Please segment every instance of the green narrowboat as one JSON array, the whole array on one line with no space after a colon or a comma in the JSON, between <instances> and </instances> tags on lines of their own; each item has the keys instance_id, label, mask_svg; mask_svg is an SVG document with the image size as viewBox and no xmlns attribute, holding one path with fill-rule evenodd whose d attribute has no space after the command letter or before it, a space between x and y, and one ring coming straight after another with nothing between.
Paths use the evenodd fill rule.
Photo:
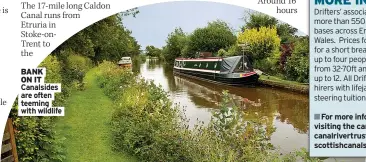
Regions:
<instances>
[{"instance_id":1,"label":"green narrowboat","mask_svg":"<svg viewBox=\"0 0 366 162\"><path fill-rule=\"evenodd\" d=\"M236 86L240 86L249 85L257 83L259 76L254 70L252 64L246 55L241 56L235 56L223 58L221 57L192 58L175 58L173 73L177 75L181 75L194 78L211 82L229 85Z\"/></svg>"}]
</instances>

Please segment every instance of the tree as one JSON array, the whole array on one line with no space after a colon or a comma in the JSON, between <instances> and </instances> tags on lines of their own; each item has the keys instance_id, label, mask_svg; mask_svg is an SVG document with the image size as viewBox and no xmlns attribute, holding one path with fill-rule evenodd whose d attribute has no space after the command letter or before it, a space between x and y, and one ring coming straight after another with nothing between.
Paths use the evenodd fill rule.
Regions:
<instances>
[{"instance_id":1,"label":"tree","mask_svg":"<svg viewBox=\"0 0 366 162\"><path fill-rule=\"evenodd\" d=\"M169 34L167 39L166 41L166 45L163 49L163 55L166 62L170 64L174 62L175 58L182 56L182 52L185 46L187 41L187 37L186 35L181 28L176 28L173 32Z\"/></svg>"},{"instance_id":2,"label":"tree","mask_svg":"<svg viewBox=\"0 0 366 162\"><path fill-rule=\"evenodd\" d=\"M110 16L95 23L87 27L83 30L79 32L69 39L63 43L56 49L52 53L62 60L68 57L67 55L61 55L63 50L71 50L75 53L79 55L89 57L95 63L105 60L117 62L123 56L134 56L140 53L140 47L135 39L131 35L131 31L129 31L123 26L122 21L123 16L133 15L134 16L140 12L135 8L121 13Z\"/></svg>"},{"instance_id":3,"label":"tree","mask_svg":"<svg viewBox=\"0 0 366 162\"><path fill-rule=\"evenodd\" d=\"M244 20L246 24L242 27L242 31L244 31L247 29L258 29L261 27L267 27L271 28L272 27L276 27L278 36L281 38L281 43L288 43L294 41L294 36L298 30L298 29L295 28L286 23L281 23L275 18L265 14L257 12L247 12L243 19L245 19Z\"/></svg>"},{"instance_id":4,"label":"tree","mask_svg":"<svg viewBox=\"0 0 366 162\"><path fill-rule=\"evenodd\" d=\"M194 56L196 51L197 52L211 52L216 53L218 50L223 49L227 49L236 42L236 37L233 33L233 31L226 22L220 21L222 20L219 20L211 22L205 27L196 29L189 37L188 46L190 47L187 47L191 53L187 56Z\"/></svg>"},{"instance_id":5,"label":"tree","mask_svg":"<svg viewBox=\"0 0 366 162\"><path fill-rule=\"evenodd\" d=\"M294 49L293 52L289 58L288 58L284 68L285 72L285 76L287 79L296 81L301 82L305 82L305 83L309 81L309 38L307 37L301 37L295 43Z\"/></svg>"},{"instance_id":6,"label":"tree","mask_svg":"<svg viewBox=\"0 0 366 162\"><path fill-rule=\"evenodd\" d=\"M274 73L279 66L278 64L280 55L279 49L280 45L280 38L278 37L276 28L261 27L258 29L248 29L238 35L238 43L247 45L246 53L254 60L254 66L261 69L268 73Z\"/></svg>"},{"instance_id":7,"label":"tree","mask_svg":"<svg viewBox=\"0 0 366 162\"><path fill-rule=\"evenodd\" d=\"M146 46L145 51L146 51L146 55L150 57L158 57L160 58L162 51L160 48L156 48L156 47L149 45L151 46Z\"/></svg>"},{"instance_id":8,"label":"tree","mask_svg":"<svg viewBox=\"0 0 366 162\"><path fill-rule=\"evenodd\" d=\"M248 12L243 18L246 23L242 28L242 31L244 31L247 29L258 29L261 27L273 27L277 25L278 24L278 20L276 18L269 16L268 15L257 12L254 13Z\"/></svg>"},{"instance_id":9,"label":"tree","mask_svg":"<svg viewBox=\"0 0 366 162\"><path fill-rule=\"evenodd\" d=\"M276 28L260 27L259 30L255 29L249 29L244 32L238 34L238 43L241 44L247 44L248 46L248 53L256 60L260 60L268 57L272 55L280 47L280 39L277 35L277 31Z\"/></svg>"},{"instance_id":10,"label":"tree","mask_svg":"<svg viewBox=\"0 0 366 162\"><path fill-rule=\"evenodd\" d=\"M133 17L137 17L136 16L139 12L138 8L136 7L131 9L130 9L123 12L121 12L122 17L123 16L127 16L132 15Z\"/></svg>"},{"instance_id":11,"label":"tree","mask_svg":"<svg viewBox=\"0 0 366 162\"><path fill-rule=\"evenodd\" d=\"M299 30L295 28L286 23L282 23L277 25L277 33L281 39L281 43L290 43L294 42L295 35L298 31Z\"/></svg>"}]
</instances>

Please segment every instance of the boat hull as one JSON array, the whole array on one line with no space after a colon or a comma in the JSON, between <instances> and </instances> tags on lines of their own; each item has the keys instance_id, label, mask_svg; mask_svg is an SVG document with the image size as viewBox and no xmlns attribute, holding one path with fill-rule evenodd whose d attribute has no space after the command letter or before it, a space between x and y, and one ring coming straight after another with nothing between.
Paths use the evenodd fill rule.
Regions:
<instances>
[{"instance_id":1,"label":"boat hull","mask_svg":"<svg viewBox=\"0 0 366 162\"><path fill-rule=\"evenodd\" d=\"M216 73L199 71L195 71L183 69L174 68L173 71L175 75L180 75L206 81L215 83L220 84L222 84L234 86L242 86L253 85L257 83L259 78L259 75L254 72L245 73L243 74L248 76L243 76L242 77L243 73L235 73L225 74L218 72Z\"/></svg>"}]
</instances>

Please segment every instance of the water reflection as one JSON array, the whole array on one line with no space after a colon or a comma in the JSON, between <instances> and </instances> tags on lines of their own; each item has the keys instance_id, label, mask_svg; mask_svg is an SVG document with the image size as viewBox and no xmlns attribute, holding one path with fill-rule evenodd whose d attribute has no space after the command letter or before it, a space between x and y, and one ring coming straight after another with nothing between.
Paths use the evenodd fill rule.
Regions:
<instances>
[{"instance_id":1,"label":"water reflection","mask_svg":"<svg viewBox=\"0 0 366 162\"><path fill-rule=\"evenodd\" d=\"M161 61L157 59L152 59L154 60L148 60L148 65L147 63L148 67L147 69L149 70L153 70L157 68L161 68L162 66L162 65Z\"/></svg>"},{"instance_id":2,"label":"water reflection","mask_svg":"<svg viewBox=\"0 0 366 162\"><path fill-rule=\"evenodd\" d=\"M257 121L263 123L267 128L271 136L271 142L275 145L280 147L283 153L289 152L302 147L307 147L308 141L308 111L309 105L307 96L274 89L257 87L255 88L235 87L218 85L206 82L185 77L174 76L170 66L163 65L157 60L152 61L148 60L146 63L141 65L141 76L147 79L154 80L155 83L159 84L168 92L173 102L185 107L187 117L191 120L190 125L196 124L196 118L207 123L210 119L213 110L217 110L222 99L222 91L227 90L234 102L231 104L235 105L245 112L245 120Z\"/></svg>"}]
</instances>

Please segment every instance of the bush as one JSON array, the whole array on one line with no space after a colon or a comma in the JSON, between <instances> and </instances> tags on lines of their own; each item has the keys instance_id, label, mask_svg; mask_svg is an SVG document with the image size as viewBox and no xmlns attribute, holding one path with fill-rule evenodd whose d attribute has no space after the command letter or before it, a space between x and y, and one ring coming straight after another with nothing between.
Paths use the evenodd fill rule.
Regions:
<instances>
[{"instance_id":1,"label":"bush","mask_svg":"<svg viewBox=\"0 0 366 162\"><path fill-rule=\"evenodd\" d=\"M229 55L228 54L228 53L225 49L221 49L217 52L217 56L222 57Z\"/></svg>"},{"instance_id":2,"label":"bush","mask_svg":"<svg viewBox=\"0 0 366 162\"><path fill-rule=\"evenodd\" d=\"M62 67L60 63L55 56L49 55L39 64L39 67L45 67L46 69L46 73L45 82L50 83L62 83L62 77L61 75ZM53 101L53 105L57 106L61 106L65 101L66 97L68 96L69 90L67 87L63 87L62 85L62 93L55 93L55 100Z\"/></svg>"},{"instance_id":3,"label":"bush","mask_svg":"<svg viewBox=\"0 0 366 162\"><path fill-rule=\"evenodd\" d=\"M99 86L104 89L105 94L109 97L114 100L118 99L124 92L123 91L127 85L128 87L134 80L135 75L124 69L117 66L114 63L105 61L98 66L98 70L96 74L97 76L97 81ZM115 77L118 76L120 77Z\"/></svg>"},{"instance_id":4,"label":"bush","mask_svg":"<svg viewBox=\"0 0 366 162\"><path fill-rule=\"evenodd\" d=\"M292 54L288 59L285 66L284 71L285 69L285 76L287 79L296 81L304 83L308 83L309 81L309 42L308 38L303 38L298 40L295 44L294 49Z\"/></svg>"},{"instance_id":5,"label":"bush","mask_svg":"<svg viewBox=\"0 0 366 162\"><path fill-rule=\"evenodd\" d=\"M72 51L71 50L67 50L62 52L66 53L67 57L65 58L63 63L64 63L63 75L64 83L68 86L78 89L82 90L84 87L83 79L87 71L93 66L92 62L89 58L81 56L76 54Z\"/></svg>"},{"instance_id":6,"label":"bush","mask_svg":"<svg viewBox=\"0 0 366 162\"><path fill-rule=\"evenodd\" d=\"M280 67L281 71L284 71L284 68L286 64L288 57L290 57L292 53L294 47L293 43L289 43L291 44L282 44L281 47L281 52L280 63Z\"/></svg>"},{"instance_id":7,"label":"bush","mask_svg":"<svg viewBox=\"0 0 366 162\"><path fill-rule=\"evenodd\" d=\"M238 46L238 44L235 44L231 46L230 47L228 50L228 54L229 56L242 55L242 51L241 47Z\"/></svg>"},{"instance_id":8,"label":"bush","mask_svg":"<svg viewBox=\"0 0 366 162\"><path fill-rule=\"evenodd\" d=\"M13 123L15 131L15 135L17 146L17 151L19 155L19 161L62 161L66 158L63 153L62 141L63 139L59 137L56 137L56 132L54 131L55 123L55 117L21 117L17 116L18 103L17 99L14 104L11 112L10 117L13 118ZM38 66L47 68L45 82L50 83L61 83L61 74L60 76L61 66L56 57L50 55ZM63 93L56 93L55 100L52 105L62 105L64 101L66 95ZM64 89L66 87L61 87Z\"/></svg>"},{"instance_id":9,"label":"bush","mask_svg":"<svg viewBox=\"0 0 366 162\"><path fill-rule=\"evenodd\" d=\"M56 136L56 132L54 131L55 123L54 118L50 117L17 117L13 116L13 123L16 130L15 136L17 145L17 150L19 157L19 161L42 161L46 162L51 161L63 161L65 158L64 154L64 150L62 146L62 138ZM15 106L14 109L18 109Z\"/></svg>"},{"instance_id":10,"label":"bush","mask_svg":"<svg viewBox=\"0 0 366 162\"><path fill-rule=\"evenodd\" d=\"M204 128L203 123L198 124L193 128L189 128L183 111L180 110L178 105L173 105L164 91L153 83L140 79L135 76L131 76L128 72L122 70L113 64L108 62L104 62L98 68L97 79L100 86L103 87L104 92L114 100L115 106L111 122L113 144L113 148L117 151L126 151L137 157L142 161L179 161L198 162L205 161L209 162L214 161L296 161L296 154L290 154L282 157L274 151L272 146L269 142L269 138L266 132L265 126L255 122L244 122L243 118L245 114L236 107L228 107L229 103L232 102L229 98L227 92L224 92L224 99L221 104L220 109L215 112L214 116L208 126ZM124 77L128 78L120 79Z\"/></svg>"}]
</instances>

